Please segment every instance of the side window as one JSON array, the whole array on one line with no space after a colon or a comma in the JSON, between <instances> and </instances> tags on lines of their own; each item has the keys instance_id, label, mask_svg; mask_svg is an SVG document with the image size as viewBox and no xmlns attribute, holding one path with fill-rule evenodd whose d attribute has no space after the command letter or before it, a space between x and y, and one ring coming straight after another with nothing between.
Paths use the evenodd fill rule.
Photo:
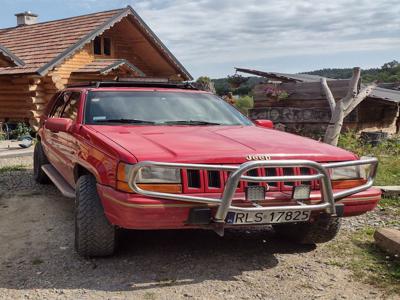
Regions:
<instances>
[{"instance_id":1,"label":"side window","mask_svg":"<svg viewBox=\"0 0 400 300\"><path fill-rule=\"evenodd\" d=\"M65 104L68 100L70 96L70 93L66 92L60 95L56 101L54 106L50 115L50 117L60 117L63 110Z\"/></svg>"},{"instance_id":2,"label":"side window","mask_svg":"<svg viewBox=\"0 0 400 300\"><path fill-rule=\"evenodd\" d=\"M63 118L69 118L73 120L75 120L77 116L78 112L81 95L81 94L77 92L73 92L70 97L69 100L65 106L65 107L61 116Z\"/></svg>"}]
</instances>

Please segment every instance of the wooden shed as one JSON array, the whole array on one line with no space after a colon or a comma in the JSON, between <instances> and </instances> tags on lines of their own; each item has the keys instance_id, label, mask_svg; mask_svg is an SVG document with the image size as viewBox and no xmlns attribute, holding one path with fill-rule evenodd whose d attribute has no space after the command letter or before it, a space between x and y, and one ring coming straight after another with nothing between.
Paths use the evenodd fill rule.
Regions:
<instances>
[{"instance_id":1,"label":"wooden shed","mask_svg":"<svg viewBox=\"0 0 400 300\"><path fill-rule=\"evenodd\" d=\"M59 90L63 89L67 84L83 81L114 79L118 77L155 77L181 81L193 79L190 74L132 8L129 6L125 8L41 23L36 22L37 15L28 12L16 15L19 23L16 27L0 29L0 122L27 121L34 127L38 124L39 118L50 98Z\"/></svg>"},{"instance_id":2,"label":"wooden shed","mask_svg":"<svg viewBox=\"0 0 400 300\"><path fill-rule=\"evenodd\" d=\"M276 123L283 124L287 131L314 136L324 133L331 116L329 105L320 82L322 77L313 75L301 74L288 74L253 70L237 68L238 71L260 76L267 78L267 82L256 85L253 91L254 97L254 108L249 111L251 119L270 119ZM359 132L364 131L381 131L390 134L395 134L399 132L399 123L398 119L399 113L400 91L377 86L373 91L345 120L343 128ZM346 95L349 84L349 79L336 80L327 78L327 82L336 100L338 100Z\"/></svg>"}]
</instances>

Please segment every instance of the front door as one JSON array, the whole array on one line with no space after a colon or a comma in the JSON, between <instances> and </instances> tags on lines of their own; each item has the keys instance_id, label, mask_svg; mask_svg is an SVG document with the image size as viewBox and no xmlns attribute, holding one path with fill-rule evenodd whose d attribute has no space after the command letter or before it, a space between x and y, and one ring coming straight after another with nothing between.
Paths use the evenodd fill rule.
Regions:
<instances>
[{"instance_id":1,"label":"front door","mask_svg":"<svg viewBox=\"0 0 400 300\"><path fill-rule=\"evenodd\" d=\"M62 170L63 166L63 159L62 154L59 149L59 140L58 133L52 131L47 128L45 123L43 128L44 128L43 132L44 136L43 143L47 157L49 161L58 171ZM71 94L70 92L62 92L59 96L55 102L54 106L49 114L48 118L57 118L61 117L65 105L69 98Z\"/></svg>"}]
</instances>

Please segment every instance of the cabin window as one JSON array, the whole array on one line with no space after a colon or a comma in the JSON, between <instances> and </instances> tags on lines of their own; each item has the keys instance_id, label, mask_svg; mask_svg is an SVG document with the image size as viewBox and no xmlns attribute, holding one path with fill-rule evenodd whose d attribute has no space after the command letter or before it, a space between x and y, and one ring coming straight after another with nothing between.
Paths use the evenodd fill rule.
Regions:
<instances>
[{"instance_id":1,"label":"cabin window","mask_svg":"<svg viewBox=\"0 0 400 300\"><path fill-rule=\"evenodd\" d=\"M112 48L111 38L100 37L96 37L93 42L93 51L95 55L111 56Z\"/></svg>"},{"instance_id":2,"label":"cabin window","mask_svg":"<svg viewBox=\"0 0 400 300\"><path fill-rule=\"evenodd\" d=\"M103 38L103 49L104 55L110 56L111 54L111 39L109 38Z\"/></svg>"},{"instance_id":3,"label":"cabin window","mask_svg":"<svg viewBox=\"0 0 400 300\"><path fill-rule=\"evenodd\" d=\"M101 55L102 53L102 47L101 38L100 37L96 37L94 40L93 44L94 52L95 55Z\"/></svg>"}]
</instances>

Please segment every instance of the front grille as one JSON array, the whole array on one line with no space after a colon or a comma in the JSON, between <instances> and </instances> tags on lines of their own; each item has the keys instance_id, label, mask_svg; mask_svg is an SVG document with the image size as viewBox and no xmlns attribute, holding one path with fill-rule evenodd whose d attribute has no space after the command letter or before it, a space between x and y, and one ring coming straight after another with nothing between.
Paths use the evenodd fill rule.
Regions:
<instances>
[{"instance_id":1,"label":"front grille","mask_svg":"<svg viewBox=\"0 0 400 300\"><path fill-rule=\"evenodd\" d=\"M198 170L182 170L183 180L183 193L198 193L219 192L223 191L226 181L229 176L229 172L220 171ZM260 183L240 181L237 188L237 192L243 192L246 186L256 186L254 185L268 186L270 191L291 191L295 185L296 186L303 184L311 185L311 189L315 190L319 189L318 181L293 181ZM306 168L261 168L251 170L245 175L250 176L260 176L264 177L305 175L316 174L312 169Z\"/></svg>"},{"instance_id":2,"label":"front grille","mask_svg":"<svg viewBox=\"0 0 400 300\"><path fill-rule=\"evenodd\" d=\"M211 188L220 188L221 186L221 175L220 171L207 171L207 177L208 187Z\"/></svg>"},{"instance_id":3,"label":"front grille","mask_svg":"<svg viewBox=\"0 0 400 300\"><path fill-rule=\"evenodd\" d=\"M275 168L268 168L264 169L265 171L265 175L269 177L271 177L278 176L278 172L276 171L279 171ZM278 188L279 184L278 182L271 182L267 184L271 187Z\"/></svg>"},{"instance_id":4,"label":"front grille","mask_svg":"<svg viewBox=\"0 0 400 300\"><path fill-rule=\"evenodd\" d=\"M197 188L195 189L201 188L201 172L203 171L197 170L188 170L186 171L187 177L187 187L192 188Z\"/></svg>"},{"instance_id":5,"label":"front grille","mask_svg":"<svg viewBox=\"0 0 400 300\"><path fill-rule=\"evenodd\" d=\"M295 174L295 169L293 168L283 168L283 175L286 176L294 176ZM296 185L296 182L284 182L284 186L292 187Z\"/></svg>"}]
</instances>

